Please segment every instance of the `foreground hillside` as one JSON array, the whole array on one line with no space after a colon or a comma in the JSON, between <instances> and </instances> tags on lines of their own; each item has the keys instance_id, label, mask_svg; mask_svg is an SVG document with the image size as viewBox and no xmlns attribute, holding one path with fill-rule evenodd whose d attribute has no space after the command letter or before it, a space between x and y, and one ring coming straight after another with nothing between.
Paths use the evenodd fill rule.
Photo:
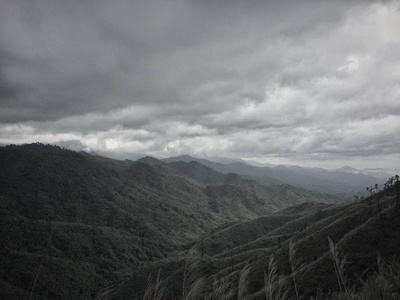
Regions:
<instances>
[{"instance_id":1,"label":"foreground hillside","mask_svg":"<svg viewBox=\"0 0 400 300\"><path fill-rule=\"evenodd\" d=\"M65 299L89 299L95 297L101 289L140 274L152 262L176 255L224 224L254 219L294 204L313 201L334 202L341 201L337 196L317 194L287 185L262 186L253 181L245 180L235 174L222 174L200 164L190 163L168 164L152 158L145 158L137 162L127 161L118 161L39 144L8 146L0 148L0 234L2 242L0 248L0 299L19 299L30 295L34 298Z\"/></svg>"},{"instance_id":2,"label":"foreground hillside","mask_svg":"<svg viewBox=\"0 0 400 300\"><path fill-rule=\"evenodd\" d=\"M163 294L169 299L191 292L197 295L195 299L265 299L267 292L267 299L296 299L296 290L300 299L308 299L313 296L321 299L400 299L400 265L398 260L400 256L400 182L397 181L392 187L359 201L353 203L332 205L328 204L305 203L285 209L270 215L224 227L198 242L188 252L152 265L110 295L115 299L141 299L144 292L139 283L144 286L146 282L139 278L146 278L151 273L155 276L159 271L165 287ZM336 257L338 267L336 276L332 255ZM294 277L296 281L296 289L293 281ZM327 241L330 237L332 244Z\"/></svg>"}]
</instances>

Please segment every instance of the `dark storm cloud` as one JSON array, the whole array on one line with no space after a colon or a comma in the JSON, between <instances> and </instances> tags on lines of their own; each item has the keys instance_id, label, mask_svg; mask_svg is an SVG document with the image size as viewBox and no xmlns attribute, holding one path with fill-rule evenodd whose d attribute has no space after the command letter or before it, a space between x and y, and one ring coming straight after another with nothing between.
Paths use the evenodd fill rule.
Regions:
<instances>
[{"instance_id":1,"label":"dark storm cloud","mask_svg":"<svg viewBox=\"0 0 400 300\"><path fill-rule=\"evenodd\" d=\"M16 121L54 119L85 112L104 112L133 103L166 102L184 103L191 96L192 90L216 81L224 80L231 84L240 84L245 75L257 80L260 74L245 69L254 66L241 66L234 63L243 58L247 64L247 56L256 54L253 48L276 32L270 32L271 26L285 32L302 26L280 26L287 19L306 27L308 22L307 11L317 11L310 17L324 16L309 4L301 6L302 10L291 9L285 14L289 3L255 1L251 4L218 2L186 2L174 1L166 3L161 1L138 2L120 1L116 4L103 1L6 1L2 10L1 50L14 53L16 62L9 72L2 62L1 68L5 70L9 85L20 84L20 94L5 103L12 111L8 118L15 117ZM30 111L28 115L21 112L21 106ZM223 91L217 90L214 96L218 98ZM211 99L211 107L217 99ZM237 91L231 88L230 93Z\"/></svg>"},{"instance_id":2,"label":"dark storm cloud","mask_svg":"<svg viewBox=\"0 0 400 300\"><path fill-rule=\"evenodd\" d=\"M396 134L400 126L400 86L400 39L397 32L400 25L399 3L393 2L355 1L202 1L47 1L7 0L0 3L0 129L0 140L6 142L81 140L85 145L96 148L162 154L195 153L201 155L234 155L244 157L271 157L282 156L335 157L396 154L400 145Z\"/></svg>"}]
</instances>

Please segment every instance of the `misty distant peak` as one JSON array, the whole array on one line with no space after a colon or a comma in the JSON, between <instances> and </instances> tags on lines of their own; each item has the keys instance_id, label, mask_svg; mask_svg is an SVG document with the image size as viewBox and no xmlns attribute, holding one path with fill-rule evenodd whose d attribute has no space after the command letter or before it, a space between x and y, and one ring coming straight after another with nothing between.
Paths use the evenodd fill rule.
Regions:
<instances>
[{"instance_id":1,"label":"misty distant peak","mask_svg":"<svg viewBox=\"0 0 400 300\"><path fill-rule=\"evenodd\" d=\"M145 163L151 165L161 165L165 163L163 162L162 161L150 156L147 156L142 158L136 161L138 162Z\"/></svg>"},{"instance_id":2,"label":"misty distant peak","mask_svg":"<svg viewBox=\"0 0 400 300\"><path fill-rule=\"evenodd\" d=\"M214 156L212 157L205 157L205 159L206 159L213 162L225 164L240 163L248 165L250 165L249 163L244 160L243 160L239 158L222 157Z\"/></svg>"},{"instance_id":3,"label":"misty distant peak","mask_svg":"<svg viewBox=\"0 0 400 300\"><path fill-rule=\"evenodd\" d=\"M336 170L337 171L348 173L359 173L359 170L356 169L352 167L349 166L345 166Z\"/></svg>"},{"instance_id":4,"label":"misty distant peak","mask_svg":"<svg viewBox=\"0 0 400 300\"><path fill-rule=\"evenodd\" d=\"M261 167L267 167L271 168L275 167L275 165L268 163L261 163L255 160L246 160L246 163L252 165L252 166Z\"/></svg>"},{"instance_id":5,"label":"misty distant peak","mask_svg":"<svg viewBox=\"0 0 400 300\"><path fill-rule=\"evenodd\" d=\"M171 157L163 159L163 161L168 163L171 162L176 162L181 161L186 162L197 161L198 159L189 155L185 155L187 154L173 157Z\"/></svg>"}]
</instances>

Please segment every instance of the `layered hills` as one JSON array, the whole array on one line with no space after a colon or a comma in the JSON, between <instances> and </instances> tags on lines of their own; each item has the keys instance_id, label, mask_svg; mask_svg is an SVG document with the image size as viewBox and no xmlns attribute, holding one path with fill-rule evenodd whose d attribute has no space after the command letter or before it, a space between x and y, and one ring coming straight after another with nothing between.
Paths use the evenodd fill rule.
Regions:
<instances>
[{"instance_id":1,"label":"layered hills","mask_svg":"<svg viewBox=\"0 0 400 300\"><path fill-rule=\"evenodd\" d=\"M204 295L209 299L265 299L265 295L276 297L266 299L296 299L296 288L301 299L319 298L326 299L400 299L399 271L400 239L400 184L398 180L391 188L376 193L365 199L343 204L329 204L305 203L289 207L269 215L223 227L193 245L190 251L178 257L167 259L151 265L141 273L141 277L159 272L167 289L164 293L168 299L173 299L186 291L182 283L192 276L190 265L196 265L195 279L189 280L204 284L196 289L198 295ZM127 295L139 299L143 290L136 284L140 279L135 277L113 294L114 299L128 299ZM297 279L295 288L292 279Z\"/></svg>"},{"instance_id":2,"label":"layered hills","mask_svg":"<svg viewBox=\"0 0 400 300\"><path fill-rule=\"evenodd\" d=\"M217 171L225 174L230 173L235 173L264 185L279 184L284 183L314 191L334 193L345 192L350 192L354 193L364 189L372 183L382 181L382 176L379 178L369 175L374 173L350 172L347 168L343 169L331 171L319 168L307 168L296 166L285 166L281 165L275 166L254 166L241 161L231 162L225 164L205 159L194 158L188 155L181 155L183 156L171 157L163 160L166 162L187 162L196 161Z\"/></svg>"},{"instance_id":3,"label":"layered hills","mask_svg":"<svg viewBox=\"0 0 400 300\"><path fill-rule=\"evenodd\" d=\"M121 282L147 268L150 263L168 258L189 248L197 241L215 232L217 228L267 215L289 206L306 202L318 202L333 203L342 201L340 196L313 192L286 184L271 183L267 186L231 172L220 172L198 162L166 162L147 157L135 162L127 160L120 161L42 144L32 144L19 146L12 145L0 148L0 211L1 219L0 274L1 298L18 299L26 297L61 299L93 299L102 288Z\"/></svg>"}]
</instances>

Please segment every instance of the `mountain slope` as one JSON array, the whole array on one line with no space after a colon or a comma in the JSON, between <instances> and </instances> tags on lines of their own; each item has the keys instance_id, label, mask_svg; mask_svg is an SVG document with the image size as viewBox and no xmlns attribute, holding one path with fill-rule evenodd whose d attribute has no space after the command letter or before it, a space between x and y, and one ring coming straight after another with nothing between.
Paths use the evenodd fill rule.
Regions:
<instances>
[{"instance_id":1,"label":"mountain slope","mask_svg":"<svg viewBox=\"0 0 400 300\"><path fill-rule=\"evenodd\" d=\"M252 219L290 205L307 201L337 201L337 198L311 193L305 190L285 185L265 187L234 174L222 174L197 163L171 164L147 157L136 162L120 161L40 144L0 147L0 230L2 241L0 248L0 276L1 298L22 299L35 276L39 277L33 294L40 298L63 298L86 299L94 297L100 289L125 280L126 276L132 276L132 271L137 272L152 262L178 253L207 233L226 223Z\"/></svg>"},{"instance_id":2,"label":"mountain slope","mask_svg":"<svg viewBox=\"0 0 400 300\"><path fill-rule=\"evenodd\" d=\"M265 299L263 288L264 284L264 275L268 267L268 261L273 253L277 263L278 271L288 278L288 292L294 294L290 276L290 265L288 257L290 239L296 250L296 256L304 266L298 271L305 275L299 281L301 296L306 299L319 293L319 297L331 299L333 292L338 292L338 284L329 251L328 236L332 239L337 246L339 253L346 254L349 262L345 267L348 288L361 289L360 279L364 280L378 272L377 253L385 260L400 253L400 182L390 189L379 193L360 201L339 205L306 203L284 209L273 214L248 221L233 224L214 231L207 237L192 246L192 252L172 260L164 261L149 267L142 275L156 272L160 268L165 271L162 274L168 283L168 297L172 298L179 293L186 259L192 260L196 252L201 276L207 281L205 294L219 293L218 299L236 299L239 274L246 264L250 266L250 274L247 280L248 295L246 299ZM135 289L125 286L121 289L135 299L140 299L140 290L134 282L135 278L127 283ZM395 295L400 295L400 286L391 286L396 292L391 299L397 299Z\"/></svg>"},{"instance_id":3,"label":"mountain slope","mask_svg":"<svg viewBox=\"0 0 400 300\"><path fill-rule=\"evenodd\" d=\"M226 175L223 174L196 161L185 162L181 161L168 163L168 167L183 175L188 177L200 183L207 184L219 184L224 183L226 179Z\"/></svg>"},{"instance_id":4,"label":"mountain slope","mask_svg":"<svg viewBox=\"0 0 400 300\"><path fill-rule=\"evenodd\" d=\"M60 149L53 146L35 145L11 146L0 149L0 171L1 229L2 243L0 251L1 259L1 279L2 291L12 290L13 295L1 295L4 299L21 299L42 260L41 275L34 293L42 298L54 297L82 299L90 298L102 288L123 279L124 274L149 261L162 258L197 238L206 231L225 222L227 218L216 214L209 208L208 199L197 184L181 176L158 171L148 164L116 161ZM63 270L62 275L56 270Z\"/></svg>"}]
</instances>

